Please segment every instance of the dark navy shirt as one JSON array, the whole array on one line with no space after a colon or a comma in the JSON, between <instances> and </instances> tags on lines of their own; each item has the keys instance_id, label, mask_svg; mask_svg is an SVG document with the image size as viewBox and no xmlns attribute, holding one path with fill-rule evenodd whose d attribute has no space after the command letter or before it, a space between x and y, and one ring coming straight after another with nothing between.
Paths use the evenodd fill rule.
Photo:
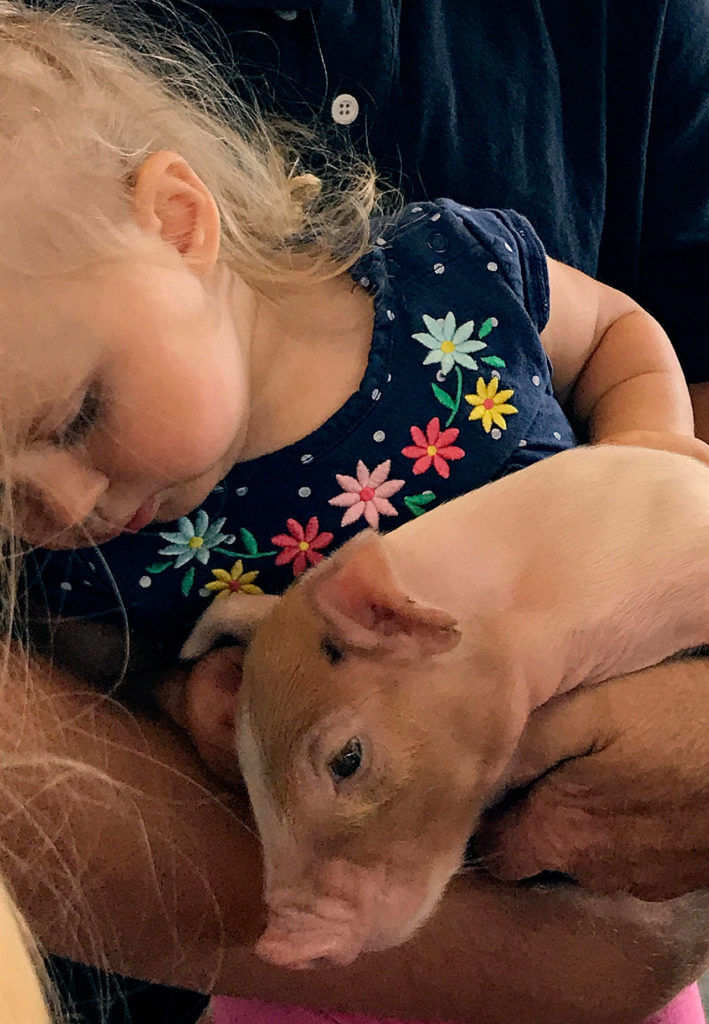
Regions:
<instances>
[{"instance_id":1,"label":"dark navy shirt","mask_svg":"<svg viewBox=\"0 0 709 1024\"><path fill-rule=\"evenodd\" d=\"M98 549L34 554L28 570L53 615L128 623L132 631L162 647L166 657L173 656L207 603L238 589L279 593L298 575L364 526L388 530L452 497L574 444L573 431L552 392L549 363L539 337L550 313L546 257L536 233L525 219L512 211L474 211L447 200L409 205L397 217L374 224L374 248L351 269L354 279L374 297L375 323L368 362L360 386L341 408L313 433L284 449L236 466L197 510L174 523L152 525L136 535L124 535Z\"/></svg>"},{"instance_id":2,"label":"dark navy shirt","mask_svg":"<svg viewBox=\"0 0 709 1024\"><path fill-rule=\"evenodd\" d=\"M437 0L322 0L318 3L292 2L284 12L282 0L197 0L225 34L224 71L235 57L240 82L264 103L299 120L316 118L334 146L354 144L410 200L446 195L471 206L514 208L532 221L549 254L627 292L659 318L672 338L690 380L709 379L709 287L709 6L705 0L496 0L490 3ZM343 125L337 100L344 95L356 100L356 117Z\"/></svg>"}]
</instances>

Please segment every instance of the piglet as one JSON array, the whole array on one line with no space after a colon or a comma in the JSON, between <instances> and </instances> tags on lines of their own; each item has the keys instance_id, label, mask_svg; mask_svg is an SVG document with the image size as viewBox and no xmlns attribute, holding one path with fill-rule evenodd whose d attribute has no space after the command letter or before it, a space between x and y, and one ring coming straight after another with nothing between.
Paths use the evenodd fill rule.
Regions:
<instances>
[{"instance_id":1,"label":"piglet","mask_svg":"<svg viewBox=\"0 0 709 1024\"><path fill-rule=\"evenodd\" d=\"M268 924L256 951L276 964L299 969L321 961L346 965L363 952L404 942L434 910L484 809L502 789L530 712L556 695L648 666L709 639L709 469L683 454L607 445L567 451L441 506L385 535L364 531L299 580L280 598L235 595L213 603L184 647L184 658L200 657L223 634L245 645L242 685L235 703L235 733L230 734L250 796L263 847Z\"/></svg>"}]
</instances>

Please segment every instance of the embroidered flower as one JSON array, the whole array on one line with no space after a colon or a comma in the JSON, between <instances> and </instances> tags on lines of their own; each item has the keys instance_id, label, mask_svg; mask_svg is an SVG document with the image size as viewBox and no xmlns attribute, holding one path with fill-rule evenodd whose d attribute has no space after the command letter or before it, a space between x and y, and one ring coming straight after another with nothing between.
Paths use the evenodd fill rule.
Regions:
<instances>
[{"instance_id":1,"label":"embroidered flower","mask_svg":"<svg viewBox=\"0 0 709 1024\"><path fill-rule=\"evenodd\" d=\"M217 519L210 526L207 513L200 509L196 514L194 525L187 516L178 520L178 532L162 532L158 535L168 542L168 546L159 550L159 554L177 556L173 568L178 569L193 559L197 559L201 564L206 564L210 556L210 549L224 541L227 536L220 532L225 522L225 517Z\"/></svg>"},{"instance_id":2,"label":"embroidered flower","mask_svg":"<svg viewBox=\"0 0 709 1024\"><path fill-rule=\"evenodd\" d=\"M347 509L340 522L343 527L355 523L363 514L370 527L378 529L380 515L391 516L399 515L397 511L388 499L404 486L405 480L387 480L391 469L391 461L387 460L381 463L370 473L366 465L359 459L356 470L356 478L346 475L336 474L337 481L343 489L343 493L329 499L329 504Z\"/></svg>"},{"instance_id":3,"label":"embroidered flower","mask_svg":"<svg viewBox=\"0 0 709 1024\"><path fill-rule=\"evenodd\" d=\"M402 454L409 458L417 459L413 467L413 473L418 475L427 471L432 465L440 476L447 479L450 474L449 460L459 460L466 454L463 449L452 444L457 439L459 432L459 428L451 428L441 431L439 418L435 417L428 422L425 435L418 426L411 426L410 431L414 445L402 448Z\"/></svg>"},{"instance_id":4,"label":"embroidered flower","mask_svg":"<svg viewBox=\"0 0 709 1024\"><path fill-rule=\"evenodd\" d=\"M308 521L305 527L301 526L295 519L290 518L286 521L289 533L276 535L270 539L272 543L283 548L276 557L275 564L280 565L292 563L294 576L300 576L309 565L317 565L323 558L322 549L328 546L333 540L333 534L328 532L320 532L319 522L318 518L313 516Z\"/></svg>"},{"instance_id":5,"label":"embroidered flower","mask_svg":"<svg viewBox=\"0 0 709 1024\"><path fill-rule=\"evenodd\" d=\"M232 593L257 594L263 594L263 590L253 582L259 574L258 570L244 572L243 563L239 558L229 571L221 568L213 569L211 574L216 578L205 585L205 589L216 593L216 599L225 597Z\"/></svg>"},{"instance_id":6,"label":"embroidered flower","mask_svg":"<svg viewBox=\"0 0 709 1024\"><path fill-rule=\"evenodd\" d=\"M468 354L488 347L485 342L471 337L475 326L474 320L468 321L456 327L455 315L449 311L443 319L436 319L425 314L422 318L429 333L416 333L411 336L430 350L424 360L424 364L440 363L442 372L447 375L456 363L473 370L478 370L478 363Z\"/></svg>"},{"instance_id":7,"label":"embroidered flower","mask_svg":"<svg viewBox=\"0 0 709 1024\"><path fill-rule=\"evenodd\" d=\"M476 394L465 395L465 400L474 407L469 415L469 420L481 420L484 430L489 433L493 424L504 430L507 426L504 416L514 414L518 412L517 408L507 403L514 393L514 389L506 389L498 392L499 378L494 376L487 385L481 376L477 379Z\"/></svg>"}]
</instances>

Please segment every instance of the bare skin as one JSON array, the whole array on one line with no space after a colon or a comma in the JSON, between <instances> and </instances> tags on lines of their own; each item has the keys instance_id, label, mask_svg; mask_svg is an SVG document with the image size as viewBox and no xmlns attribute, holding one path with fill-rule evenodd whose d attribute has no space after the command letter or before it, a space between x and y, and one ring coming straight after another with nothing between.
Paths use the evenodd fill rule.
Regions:
<instances>
[{"instance_id":1,"label":"bare skin","mask_svg":"<svg viewBox=\"0 0 709 1024\"><path fill-rule=\"evenodd\" d=\"M530 888L502 885L477 875L462 876L451 887L434 919L406 947L361 958L352 968L292 973L258 962L249 949L263 925L258 842L245 825L249 814L238 796L227 795L206 775L183 736L163 722L143 721L39 664L33 668L31 701L16 665L2 703L2 748L8 756L69 758L80 763L61 772L55 763L5 772L7 784L0 791L5 870L40 940L51 951L149 979L222 993L410 1018L507 1024L517 1018L522 1001L532 1024L633 1024L665 1003L709 963L709 897L697 896L660 905L593 897L572 887Z\"/></svg>"}]
</instances>

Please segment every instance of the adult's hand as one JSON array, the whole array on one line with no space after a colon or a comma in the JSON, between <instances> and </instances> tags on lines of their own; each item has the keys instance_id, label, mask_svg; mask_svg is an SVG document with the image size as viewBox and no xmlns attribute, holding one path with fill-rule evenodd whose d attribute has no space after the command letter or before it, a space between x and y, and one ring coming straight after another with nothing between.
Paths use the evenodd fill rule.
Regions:
<instances>
[{"instance_id":1,"label":"adult's hand","mask_svg":"<svg viewBox=\"0 0 709 1024\"><path fill-rule=\"evenodd\" d=\"M709 885L709 659L692 657L567 694L535 712L522 739L512 770L511 785L524 787L490 812L480 832L478 848L492 875L505 880L521 880L549 870L564 872L597 893L627 892L647 901L666 900Z\"/></svg>"}]
</instances>

